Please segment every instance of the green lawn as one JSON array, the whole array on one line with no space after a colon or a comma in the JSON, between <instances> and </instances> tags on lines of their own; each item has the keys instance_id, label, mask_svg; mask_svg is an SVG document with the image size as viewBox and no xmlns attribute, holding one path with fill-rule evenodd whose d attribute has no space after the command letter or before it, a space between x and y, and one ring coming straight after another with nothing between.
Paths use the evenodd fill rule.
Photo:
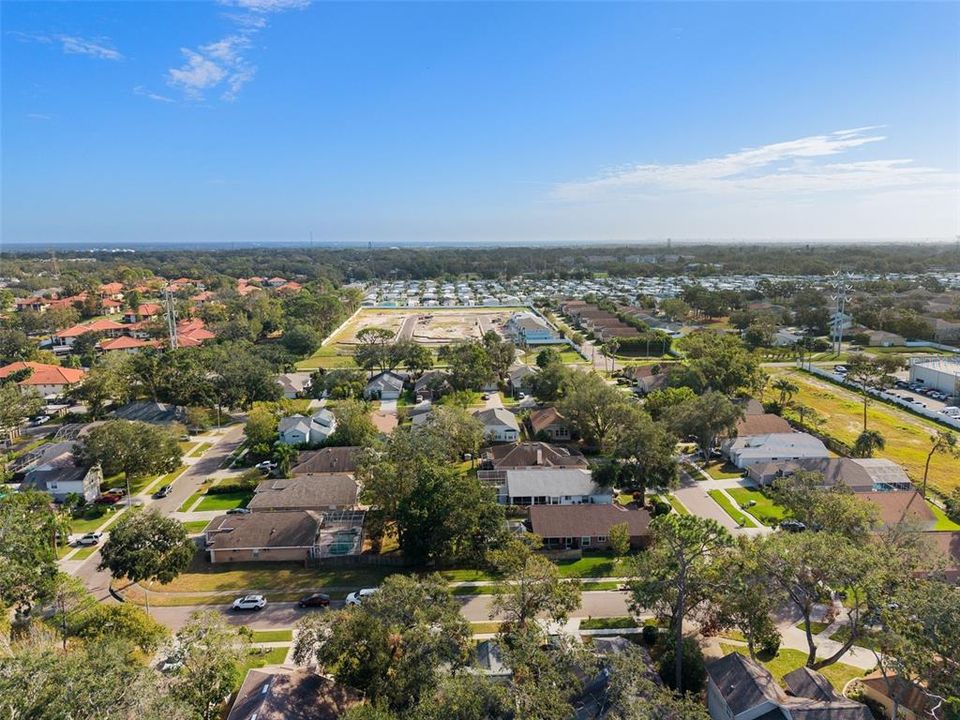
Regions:
<instances>
[{"instance_id":1,"label":"green lawn","mask_svg":"<svg viewBox=\"0 0 960 720\"><path fill-rule=\"evenodd\" d=\"M580 630L596 630L638 628L636 620L632 617L628 616L621 617L599 618L588 618L580 622Z\"/></svg>"},{"instance_id":2,"label":"green lawn","mask_svg":"<svg viewBox=\"0 0 960 720\"><path fill-rule=\"evenodd\" d=\"M197 521L190 521L182 523L188 533L193 534L201 533L209 523L209 521L203 520Z\"/></svg>"},{"instance_id":3,"label":"green lawn","mask_svg":"<svg viewBox=\"0 0 960 720\"><path fill-rule=\"evenodd\" d=\"M782 683L783 676L795 669L803 666L806 661L806 654L798 650L788 649L781 649L773 659L762 663L778 682ZM867 674L866 672L858 668L838 662L822 668L819 672L827 678L839 693L849 681ZM749 655L747 648L743 646L720 643L721 648L724 653L737 652L744 655Z\"/></svg>"},{"instance_id":4,"label":"green lawn","mask_svg":"<svg viewBox=\"0 0 960 720\"><path fill-rule=\"evenodd\" d=\"M738 509L721 490L711 490L707 492L711 498L720 505L729 516L739 525L745 527L751 527L754 525L743 512Z\"/></svg>"},{"instance_id":5,"label":"green lawn","mask_svg":"<svg viewBox=\"0 0 960 720\"><path fill-rule=\"evenodd\" d=\"M777 525L788 516L788 511L783 507L777 504L761 491L742 488L727 489L727 491L745 511L752 515L763 524L772 527ZM749 506L750 502L755 502L753 506Z\"/></svg>"},{"instance_id":6,"label":"green lawn","mask_svg":"<svg viewBox=\"0 0 960 720\"><path fill-rule=\"evenodd\" d=\"M216 511L232 509L245 506L253 498L253 492L248 490L243 490L226 493L211 495L210 494L204 495L199 504L195 509L197 511Z\"/></svg>"},{"instance_id":7,"label":"green lawn","mask_svg":"<svg viewBox=\"0 0 960 720\"><path fill-rule=\"evenodd\" d=\"M879 645L879 639L876 633L870 633L868 632L857 639L854 644L857 646L869 649L878 649ZM840 643L846 642L850 635L849 626L843 625L835 632L830 637L830 639Z\"/></svg>"},{"instance_id":8,"label":"green lawn","mask_svg":"<svg viewBox=\"0 0 960 720\"><path fill-rule=\"evenodd\" d=\"M678 498L671 494L664 496L670 504L679 515L690 515L689 510L682 504Z\"/></svg>"},{"instance_id":9,"label":"green lawn","mask_svg":"<svg viewBox=\"0 0 960 720\"><path fill-rule=\"evenodd\" d=\"M114 506L93 506L103 509L101 514L91 518L71 518L69 521L70 530L72 534L83 534L97 530L102 525L116 516L118 512Z\"/></svg>"},{"instance_id":10,"label":"green lawn","mask_svg":"<svg viewBox=\"0 0 960 720\"><path fill-rule=\"evenodd\" d=\"M190 457L200 457L211 448L213 447L213 443L202 443L194 449L190 454Z\"/></svg>"},{"instance_id":11,"label":"green lawn","mask_svg":"<svg viewBox=\"0 0 960 720\"><path fill-rule=\"evenodd\" d=\"M203 487L193 494L182 503L178 510L180 512L188 512L193 504L200 498L205 495L206 488Z\"/></svg>"},{"instance_id":12,"label":"green lawn","mask_svg":"<svg viewBox=\"0 0 960 720\"><path fill-rule=\"evenodd\" d=\"M830 626L826 623L814 621L811 621L811 630L812 634L817 635L821 633ZM798 623L794 626L804 632L806 631L804 622L802 621Z\"/></svg>"},{"instance_id":13,"label":"green lawn","mask_svg":"<svg viewBox=\"0 0 960 720\"><path fill-rule=\"evenodd\" d=\"M939 507L928 501L928 505L935 516L937 520L933 530L937 531L960 531L960 525L949 518Z\"/></svg>"},{"instance_id":14,"label":"green lawn","mask_svg":"<svg viewBox=\"0 0 960 720\"><path fill-rule=\"evenodd\" d=\"M70 559L75 560L83 560L89 557L95 553L99 548L98 546L87 546L79 549L75 555Z\"/></svg>"},{"instance_id":15,"label":"green lawn","mask_svg":"<svg viewBox=\"0 0 960 720\"><path fill-rule=\"evenodd\" d=\"M293 638L293 630L252 630L252 641L260 643L275 642L292 642Z\"/></svg>"},{"instance_id":16,"label":"green lawn","mask_svg":"<svg viewBox=\"0 0 960 720\"><path fill-rule=\"evenodd\" d=\"M285 660L288 653L288 648L283 647L279 648L270 648L265 650L258 648L251 650L249 655L247 661L242 664L240 675L241 681L246 675L247 671L269 665L275 665L282 664Z\"/></svg>"},{"instance_id":17,"label":"green lawn","mask_svg":"<svg viewBox=\"0 0 960 720\"><path fill-rule=\"evenodd\" d=\"M320 368L328 369L335 369L354 368L358 367L350 350L346 348L340 349L335 343L320 348L310 357L296 363L296 370L312 370Z\"/></svg>"},{"instance_id":18,"label":"green lawn","mask_svg":"<svg viewBox=\"0 0 960 720\"><path fill-rule=\"evenodd\" d=\"M487 622L470 622L471 630L474 635L484 634L499 633L502 623L489 621Z\"/></svg>"},{"instance_id":19,"label":"green lawn","mask_svg":"<svg viewBox=\"0 0 960 720\"><path fill-rule=\"evenodd\" d=\"M619 560L611 555L605 554L587 554L577 560L561 560L556 562L561 577L572 578L621 577L626 571L623 560Z\"/></svg>"},{"instance_id":20,"label":"green lawn","mask_svg":"<svg viewBox=\"0 0 960 720\"><path fill-rule=\"evenodd\" d=\"M704 468L711 477L718 480L725 479L733 479L743 477L744 471L724 459L715 459L708 462Z\"/></svg>"},{"instance_id":21,"label":"green lawn","mask_svg":"<svg viewBox=\"0 0 960 720\"><path fill-rule=\"evenodd\" d=\"M458 569L450 569L441 571L440 574L447 582L471 582L488 581L496 579L496 576L484 570L468 568L460 568Z\"/></svg>"}]
</instances>

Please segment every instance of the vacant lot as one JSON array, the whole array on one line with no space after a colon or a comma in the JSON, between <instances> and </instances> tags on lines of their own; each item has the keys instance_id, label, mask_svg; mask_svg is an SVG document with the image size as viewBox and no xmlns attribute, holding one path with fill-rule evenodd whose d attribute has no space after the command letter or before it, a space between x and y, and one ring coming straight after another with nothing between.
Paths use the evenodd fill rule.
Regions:
<instances>
[{"instance_id":1,"label":"vacant lot","mask_svg":"<svg viewBox=\"0 0 960 720\"><path fill-rule=\"evenodd\" d=\"M930 437L943 426L878 401L872 401L868 408L868 428L879 431L886 441L885 449L876 453L876 457L887 458L903 466L914 483L922 483L924 465L930 445ZM773 372L773 377L786 376L801 389L792 400L815 410L824 420L821 431L849 444L853 443L862 430L862 400L859 394L796 370L785 370ZM942 493L948 493L960 484L960 458L939 455L934 457L930 467L929 484Z\"/></svg>"}]
</instances>

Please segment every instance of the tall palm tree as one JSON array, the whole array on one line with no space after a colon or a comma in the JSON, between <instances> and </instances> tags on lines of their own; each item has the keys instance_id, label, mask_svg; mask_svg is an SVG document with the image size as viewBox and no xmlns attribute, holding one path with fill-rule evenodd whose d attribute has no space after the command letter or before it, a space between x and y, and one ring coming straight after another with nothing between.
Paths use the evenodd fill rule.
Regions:
<instances>
[{"instance_id":1,"label":"tall palm tree","mask_svg":"<svg viewBox=\"0 0 960 720\"><path fill-rule=\"evenodd\" d=\"M779 392L779 400L778 404L781 409L785 407L789 401L799 390L798 386L787 378L779 378L772 383L772 388Z\"/></svg>"},{"instance_id":2,"label":"tall palm tree","mask_svg":"<svg viewBox=\"0 0 960 720\"><path fill-rule=\"evenodd\" d=\"M885 441L882 435L876 430L865 430L857 437L852 450L854 456L860 458L870 458L876 450L883 450L885 446Z\"/></svg>"}]
</instances>

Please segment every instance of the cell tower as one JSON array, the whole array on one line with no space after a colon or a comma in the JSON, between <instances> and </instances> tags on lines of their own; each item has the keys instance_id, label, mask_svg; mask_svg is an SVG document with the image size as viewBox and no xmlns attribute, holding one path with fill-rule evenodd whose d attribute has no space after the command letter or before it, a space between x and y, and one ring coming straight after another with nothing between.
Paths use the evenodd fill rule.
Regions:
<instances>
[{"instance_id":1,"label":"cell tower","mask_svg":"<svg viewBox=\"0 0 960 720\"><path fill-rule=\"evenodd\" d=\"M835 301L836 311L831 326L834 342L834 351L836 355L840 354L844 328L844 314L847 300L847 296L851 286L849 274L838 271L832 275L832 282L835 293L831 299Z\"/></svg>"},{"instance_id":2,"label":"cell tower","mask_svg":"<svg viewBox=\"0 0 960 720\"><path fill-rule=\"evenodd\" d=\"M172 349L176 349L178 345L177 336L177 328L175 304L173 295L169 289L164 289L164 300L165 314L167 325L170 347Z\"/></svg>"}]
</instances>

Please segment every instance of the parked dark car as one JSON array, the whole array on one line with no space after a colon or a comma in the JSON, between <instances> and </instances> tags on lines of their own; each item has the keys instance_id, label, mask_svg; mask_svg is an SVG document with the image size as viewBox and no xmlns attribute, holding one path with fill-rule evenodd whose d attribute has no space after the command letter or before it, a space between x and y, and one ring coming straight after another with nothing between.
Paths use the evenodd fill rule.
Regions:
<instances>
[{"instance_id":1,"label":"parked dark car","mask_svg":"<svg viewBox=\"0 0 960 720\"><path fill-rule=\"evenodd\" d=\"M167 497L172 491L172 485L165 485L157 490L153 495L154 499L159 499Z\"/></svg>"},{"instance_id":2,"label":"parked dark car","mask_svg":"<svg viewBox=\"0 0 960 720\"><path fill-rule=\"evenodd\" d=\"M800 521L794 520L786 520L780 523L780 528L785 531L788 532L798 533L806 530L806 525Z\"/></svg>"},{"instance_id":3,"label":"parked dark car","mask_svg":"<svg viewBox=\"0 0 960 720\"><path fill-rule=\"evenodd\" d=\"M301 598L298 602L299 608L318 607L328 607L330 603L330 599L329 595L321 593L315 593Z\"/></svg>"}]
</instances>

